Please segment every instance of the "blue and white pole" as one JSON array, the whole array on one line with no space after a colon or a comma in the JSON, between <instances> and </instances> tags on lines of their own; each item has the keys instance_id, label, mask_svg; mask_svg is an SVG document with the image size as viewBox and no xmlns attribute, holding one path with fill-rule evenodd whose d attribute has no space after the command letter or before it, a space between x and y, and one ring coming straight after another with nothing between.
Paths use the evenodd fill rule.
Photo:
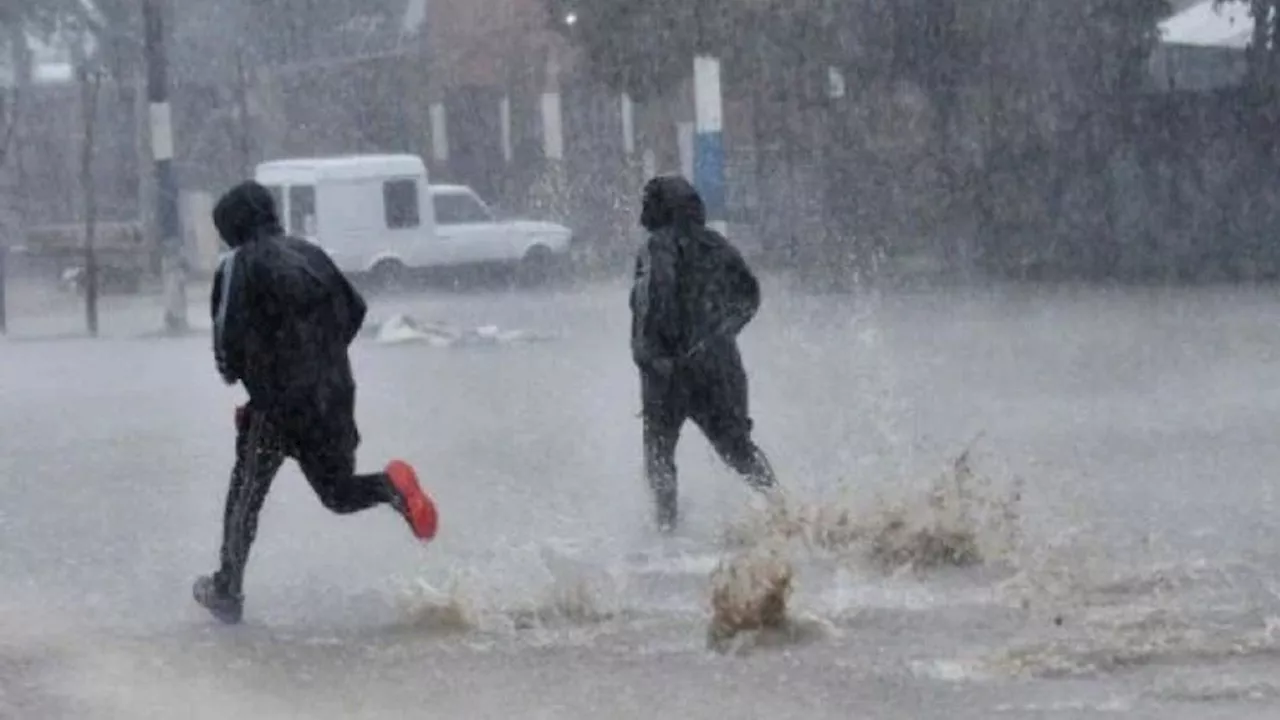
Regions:
<instances>
[{"instance_id":1,"label":"blue and white pole","mask_svg":"<svg viewBox=\"0 0 1280 720\"><path fill-rule=\"evenodd\" d=\"M694 60L694 103L695 107L694 176L693 181L704 201L710 226L723 233L726 229L727 223L726 177L725 170L725 152L723 136L723 107L721 91L721 63L718 58L710 56L697 56Z\"/></svg>"},{"instance_id":2,"label":"blue and white pole","mask_svg":"<svg viewBox=\"0 0 1280 720\"><path fill-rule=\"evenodd\" d=\"M147 85L155 182L157 220L161 251L161 262L165 299L164 328L171 333L183 332L188 329L185 268L179 214L178 189L173 165L174 145L172 119L168 91L168 74L162 0L145 0L143 7L145 39L144 44L148 81Z\"/></svg>"}]
</instances>

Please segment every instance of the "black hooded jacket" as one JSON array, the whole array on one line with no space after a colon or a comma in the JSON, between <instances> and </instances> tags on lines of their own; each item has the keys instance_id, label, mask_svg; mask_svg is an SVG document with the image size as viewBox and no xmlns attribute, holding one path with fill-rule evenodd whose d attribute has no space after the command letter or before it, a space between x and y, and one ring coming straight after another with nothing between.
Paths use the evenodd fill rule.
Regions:
<instances>
[{"instance_id":1,"label":"black hooded jacket","mask_svg":"<svg viewBox=\"0 0 1280 720\"><path fill-rule=\"evenodd\" d=\"M327 425L325 418L349 424L354 411L354 383L347 351L363 323L367 308L365 302L321 247L284 234L270 191L253 181L240 184L221 197L213 212L214 225L231 250L216 270L211 295L211 310L214 326L214 354L219 372L228 383L242 382L254 408L294 423Z\"/></svg>"},{"instance_id":2,"label":"black hooded jacket","mask_svg":"<svg viewBox=\"0 0 1280 720\"><path fill-rule=\"evenodd\" d=\"M679 176L661 176L648 181L644 191L641 224L650 234L638 255L630 301L632 313L631 347L634 361L641 369L699 363L699 357L714 361L720 355L737 357L736 337L755 316L761 301L759 283L742 256L724 236L706 226L704 202L690 182Z\"/></svg>"}]
</instances>

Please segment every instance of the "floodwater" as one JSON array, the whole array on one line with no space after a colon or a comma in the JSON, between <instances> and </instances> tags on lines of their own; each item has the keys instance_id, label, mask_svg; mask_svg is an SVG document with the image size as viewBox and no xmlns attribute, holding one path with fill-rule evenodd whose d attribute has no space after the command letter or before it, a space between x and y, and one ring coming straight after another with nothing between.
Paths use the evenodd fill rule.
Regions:
<instances>
[{"instance_id":1,"label":"floodwater","mask_svg":"<svg viewBox=\"0 0 1280 720\"><path fill-rule=\"evenodd\" d=\"M13 338L0 344L0 717L9 718L873 718L1275 718L1280 712L1280 568L1273 487L1280 456L1280 298L1275 290L1135 290L1002 288L835 296L802 295L772 280L761 315L744 336L758 436L788 487L788 521L769 521L691 427L680 449L684 526L673 539L654 534L639 466L638 386L627 356L625 287L605 285L560 292L428 294L376 300L373 320L401 310L418 318L553 333L555 341L486 347L360 342L355 351L364 468L399 455L415 463L442 510L441 535L423 548L387 509L346 518L327 515L291 464L281 473L264 513L247 583L246 623L219 627L190 602L190 582L214 563L239 392L218 382L204 335L169 341L134 337L160 317L154 300L113 300L104 306L104 339L30 339L76 325L69 308L14 306ZM790 632L738 638L726 653L707 649L712 570L725 557L767 545L794 571ZM921 532L970 542L964 567L929 565L937 551L907 542L887 561L882 542L898 517ZM952 463L968 448L968 473L957 483Z\"/></svg>"}]
</instances>

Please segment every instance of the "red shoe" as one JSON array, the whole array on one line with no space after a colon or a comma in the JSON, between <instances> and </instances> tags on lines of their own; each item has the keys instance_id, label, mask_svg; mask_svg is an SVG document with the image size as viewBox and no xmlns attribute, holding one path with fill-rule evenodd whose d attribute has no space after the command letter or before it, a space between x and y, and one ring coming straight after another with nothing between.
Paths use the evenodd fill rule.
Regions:
<instances>
[{"instance_id":1,"label":"red shoe","mask_svg":"<svg viewBox=\"0 0 1280 720\"><path fill-rule=\"evenodd\" d=\"M438 529L438 514L434 502L420 487L416 473L410 465L402 461L394 460L386 466L385 471L393 487L402 500L397 506L409 524L412 531L419 540L428 541L434 538Z\"/></svg>"}]
</instances>

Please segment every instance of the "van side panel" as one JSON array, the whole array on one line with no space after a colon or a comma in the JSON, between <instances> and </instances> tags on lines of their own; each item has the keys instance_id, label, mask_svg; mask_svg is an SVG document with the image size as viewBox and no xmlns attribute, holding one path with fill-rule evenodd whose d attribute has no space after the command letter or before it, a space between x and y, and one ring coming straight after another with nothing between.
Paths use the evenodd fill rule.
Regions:
<instances>
[{"instance_id":1,"label":"van side panel","mask_svg":"<svg viewBox=\"0 0 1280 720\"><path fill-rule=\"evenodd\" d=\"M420 224L416 227L393 229L387 227L383 191L384 177L353 180L322 180L318 190L318 203L321 207L319 223L321 229L318 240L344 272L355 273L367 271L382 257L394 258L411 267L423 264L422 253L430 235Z\"/></svg>"},{"instance_id":2,"label":"van side panel","mask_svg":"<svg viewBox=\"0 0 1280 720\"><path fill-rule=\"evenodd\" d=\"M340 269L349 273L363 272L370 267L379 249L379 229L374 216L366 209L377 204L377 183L369 180L323 180L319 183L317 199L320 211L318 242L329 252Z\"/></svg>"}]
</instances>

